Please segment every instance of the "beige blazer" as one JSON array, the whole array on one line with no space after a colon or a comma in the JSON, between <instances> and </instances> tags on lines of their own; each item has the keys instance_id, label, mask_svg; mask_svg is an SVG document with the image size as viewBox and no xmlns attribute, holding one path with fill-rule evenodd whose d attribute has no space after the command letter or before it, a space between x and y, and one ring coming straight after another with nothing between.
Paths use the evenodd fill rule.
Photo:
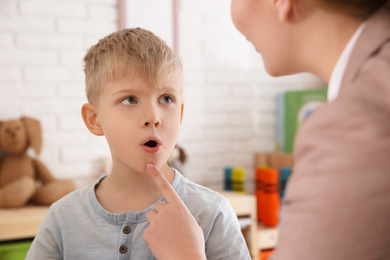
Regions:
<instances>
[{"instance_id":1,"label":"beige blazer","mask_svg":"<svg viewBox=\"0 0 390 260\"><path fill-rule=\"evenodd\" d=\"M273 259L284 260L315 260L319 259L330 260L390 259L390 5L388 4L370 17L353 51L344 76L338 97L333 101L324 105L315 112L302 127L296 139L295 148L295 163L294 174L288 183L285 200L282 206L278 243Z\"/></svg>"}]
</instances>

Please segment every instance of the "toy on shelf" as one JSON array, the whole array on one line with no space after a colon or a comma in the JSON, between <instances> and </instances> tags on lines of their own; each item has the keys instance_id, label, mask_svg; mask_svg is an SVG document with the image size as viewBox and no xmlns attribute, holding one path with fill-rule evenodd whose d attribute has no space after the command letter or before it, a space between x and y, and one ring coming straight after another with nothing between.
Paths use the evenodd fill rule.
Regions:
<instances>
[{"instance_id":1,"label":"toy on shelf","mask_svg":"<svg viewBox=\"0 0 390 260\"><path fill-rule=\"evenodd\" d=\"M266 226L276 226L279 220L280 202L284 195L286 184L292 173L293 162L293 158L292 154L278 152L273 153L259 153L255 154L255 195L257 199L257 212L258 220Z\"/></svg>"},{"instance_id":2,"label":"toy on shelf","mask_svg":"<svg viewBox=\"0 0 390 260\"><path fill-rule=\"evenodd\" d=\"M262 201L261 201L263 197L262 194L263 193L262 188L262 167L261 169L260 167L256 169L255 174L255 188L254 195L256 196L257 210L257 217L258 221L261 221L262 217L261 215L262 213L261 209L262 207Z\"/></svg>"},{"instance_id":3,"label":"toy on shelf","mask_svg":"<svg viewBox=\"0 0 390 260\"><path fill-rule=\"evenodd\" d=\"M42 140L41 126L38 120L27 117L21 117L20 119L4 121L0 121L0 183L0 207L18 207L26 205L30 201L37 204L44 205L49 205L75 189L75 184L70 180L59 180L55 178L41 161L28 155L27 152L30 145L38 156L41 150Z\"/></svg>"},{"instance_id":4,"label":"toy on shelf","mask_svg":"<svg viewBox=\"0 0 390 260\"><path fill-rule=\"evenodd\" d=\"M290 177L291 173L291 167L285 166L279 170L279 191L281 200L283 198L285 194L285 190L287 182Z\"/></svg>"},{"instance_id":5,"label":"toy on shelf","mask_svg":"<svg viewBox=\"0 0 390 260\"><path fill-rule=\"evenodd\" d=\"M224 172L224 190L228 191L232 191L232 169L234 168L230 167L225 167Z\"/></svg>"},{"instance_id":6,"label":"toy on shelf","mask_svg":"<svg viewBox=\"0 0 390 260\"><path fill-rule=\"evenodd\" d=\"M234 192L246 193L244 185L245 181L245 169L241 167L234 167L232 171L232 188Z\"/></svg>"},{"instance_id":7,"label":"toy on shelf","mask_svg":"<svg viewBox=\"0 0 390 260\"><path fill-rule=\"evenodd\" d=\"M256 169L256 186L255 195L257 199L257 212L258 220L264 224L265 226L269 226L273 227L277 225L279 221L280 199L278 187L279 178L277 169L272 168L264 167L260 167Z\"/></svg>"},{"instance_id":8,"label":"toy on shelf","mask_svg":"<svg viewBox=\"0 0 390 260\"><path fill-rule=\"evenodd\" d=\"M241 193L246 193L245 186L245 169L242 167L231 167L229 166L224 168L224 189L228 191L231 191Z\"/></svg>"},{"instance_id":9,"label":"toy on shelf","mask_svg":"<svg viewBox=\"0 0 390 260\"><path fill-rule=\"evenodd\" d=\"M288 180L292 174L292 170L294 162L293 159L293 155L289 153L277 152L271 153L258 153L254 155L255 163L255 169L264 167L268 167L276 169L279 173L279 189L280 197L282 198L284 197L286 185Z\"/></svg>"}]
</instances>

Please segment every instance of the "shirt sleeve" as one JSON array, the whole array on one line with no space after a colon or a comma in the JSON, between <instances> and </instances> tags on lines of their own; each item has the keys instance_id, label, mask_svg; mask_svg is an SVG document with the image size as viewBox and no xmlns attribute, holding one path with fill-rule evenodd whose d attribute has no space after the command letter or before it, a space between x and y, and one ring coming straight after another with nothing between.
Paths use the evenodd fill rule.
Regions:
<instances>
[{"instance_id":1,"label":"shirt sleeve","mask_svg":"<svg viewBox=\"0 0 390 260\"><path fill-rule=\"evenodd\" d=\"M240 226L236 215L228 200L226 199L222 199L216 212L214 220L210 233L206 242L206 251L207 259L210 260L222 259L241 260L251 259L248 248L240 228Z\"/></svg>"},{"instance_id":2,"label":"shirt sleeve","mask_svg":"<svg viewBox=\"0 0 390 260\"><path fill-rule=\"evenodd\" d=\"M27 254L26 260L34 260L59 259L63 259L61 247L62 244L61 239L60 230L57 218L56 219L52 206L48 213L45 217L40 226L35 237Z\"/></svg>"}]
</instances>

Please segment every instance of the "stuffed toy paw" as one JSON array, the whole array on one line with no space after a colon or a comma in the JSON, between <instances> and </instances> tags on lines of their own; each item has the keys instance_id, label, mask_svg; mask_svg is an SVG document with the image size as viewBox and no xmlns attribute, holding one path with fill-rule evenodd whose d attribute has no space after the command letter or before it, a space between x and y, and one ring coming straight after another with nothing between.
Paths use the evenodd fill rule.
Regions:
<instances>
[{"instance_id":1,"label":"stuffed toy paw","mask_svg":"<svg viewBox=\"0 0 390 260\"><path fill-rule=\"evenodd\" d=\"M42 162L28 155L27 151L31 146L37 155L41 154L42 136L40 121L27 117L22 117L17 120L0 121L0 207L18 207L23 206L30 202L41 205L49 205L75 189L75 184L70 180L59 180L54 177Z\"/></svg>"}]
</instances>

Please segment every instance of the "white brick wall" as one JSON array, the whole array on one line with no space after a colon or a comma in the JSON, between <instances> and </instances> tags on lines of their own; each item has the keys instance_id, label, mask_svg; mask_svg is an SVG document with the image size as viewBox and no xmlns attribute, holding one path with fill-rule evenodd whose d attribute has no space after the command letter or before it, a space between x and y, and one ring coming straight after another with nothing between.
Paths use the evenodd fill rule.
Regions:
<instances>
[{"instance_id":1,"label":"white brick wall","mask_svg":"<svg viewBox=\"0 0 390 260\"><path fill-rule=\"evenodd\" d=\"M104 138L92 136L85 127L80 116L81 105L85 102L82 62L86 50L100 38L117 29L117 0L80 0L76 1L46 0L0 0L0 121L29 114L42 122L44 146L40 158L58 178L68 177L78 180L93 175L100 157L110 155ZM187 152L189 160L184 169L187 177L197 182L221 188L224 167L229 165L246 167L249 180L253 175L253 152L274 150L275 106L274 96L279 92L288 89L298 89L324 85L316 78L307 74L273 79L265 73L261 58L250 44L235 30L230 17L230 1L210 0L179 0L179 52L184 66L185 86L185 111L179 143Z\"/></svg>"},{"instance_id":2,"label":"white brick wall","mask_svg":"<svg viewBox=\"0 0 390 260\"><path fill-rule=\"evenodd\" d=\"M82 70L82 59L87 49L100 38L113 31L117 30L117 0L87 0L71 1L49 0L0 0L0 121L26 115L39 119L43 128L43 148L40 158L58 178L71 178L77 180L91 175L98 157L110 155L103 138L96 137L89 133L82 120L80 114L81 105L86 102L84 91L84 74Z\"/></svg>"}]
</instances>

